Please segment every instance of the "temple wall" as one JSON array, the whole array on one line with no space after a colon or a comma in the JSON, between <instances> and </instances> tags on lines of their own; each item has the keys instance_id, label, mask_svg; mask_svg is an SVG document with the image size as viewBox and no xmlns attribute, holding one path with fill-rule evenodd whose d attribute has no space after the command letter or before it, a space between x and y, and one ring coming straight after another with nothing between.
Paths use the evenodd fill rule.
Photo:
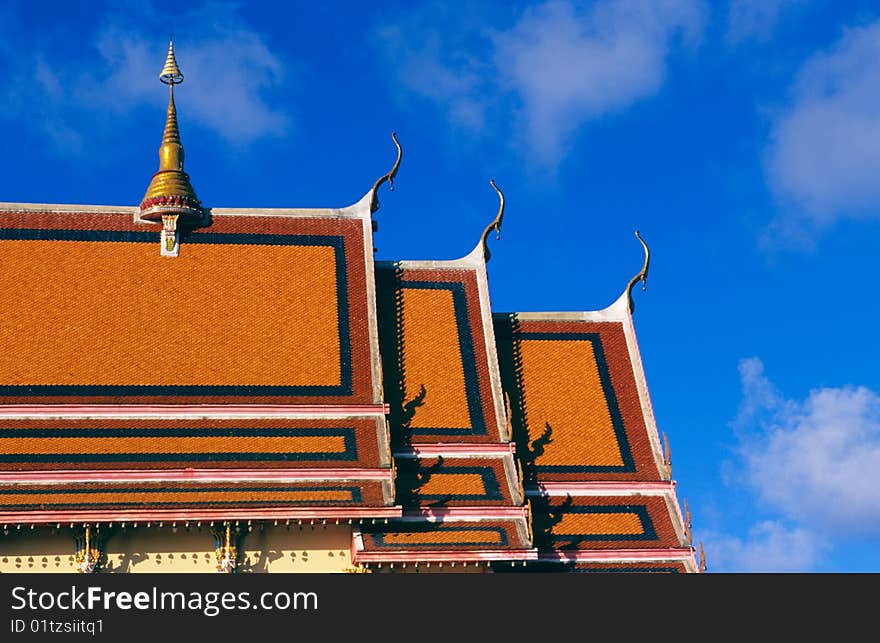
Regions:
<instances>
[{"instance_id":1,"label":"temple wall","mask_svg":"<svg viewBox=\"0 0 880 643\"><path fill-rule=\"evenodd\" d=\"M252 532L247 534L242 545L243 554L239 559L239 573L287 573L345 572L350 566L351 528L347 525L283 525L262 527L256 524ZM216 573L213 536L207 528L166 526L117 529L105 543L106 563L102 571L106 573L188 573ZM0 532L0 572L35 573L75 573L74 540L70 528L55 529L46 527L16 529L12 527Z\"/></svg>"}]
</instances>

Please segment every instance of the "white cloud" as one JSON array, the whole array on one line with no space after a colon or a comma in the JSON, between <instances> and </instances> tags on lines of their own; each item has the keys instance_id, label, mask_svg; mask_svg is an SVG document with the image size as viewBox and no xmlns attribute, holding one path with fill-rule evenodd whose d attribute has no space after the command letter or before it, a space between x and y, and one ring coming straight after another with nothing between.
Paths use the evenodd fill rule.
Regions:
<instances>
[{"instance_id":1,"label":"white cloud","mask_svg":"<svg viewBox=\"0 0 880 643\"><path fill-rule=\"evenodd\" d=\"M50 53L52 48L38 41L18 41L15 29L7 26L4 40L15 43L16 52L6 85L0 89L0 95L7 99L6 118L26 119L60 148L75 153L81 141L80 131L92 131L102 118L125 117L134 108L147 105L162 109L168 99L157 78L166 54L167 40L159 35L165 32L161 18L148 9L130 7L123 17L112 16L97 24L93 33L78 33L74 36L91 44L82 56L63 59ZM288 113L271 105L264 95L284 84L286 63L275 55L260 35L244 23L230 6L207 4L180 17L185 21L201 25L197 32L175 41L175 51L186 80L177 97L184 128L193 123L216 133L231 143L246 144L263 137L284 135L292 124Z\"/></svg>"},{"instance_id":2,"label":"white cloud","mask_svg":"<svg viewBox=\"0 0 880 643\"><path fill-rule=\"evenodd\" d=\"M406 91L436 103L444 108L454 124L464 126L467 130L478 131L484 126L486 105L482 95L491 81L488 77L491 72L484 57L465 43L463 37L468 30L454 29L450 25L461 18L447 15L453 13L448 7L434 6L427 9L396 17L396 21L383 23L375 29L373 41L395 72L395 78L401 81ZM441 31L436 24L441 23L449 27ZM467 27L471 24L466 15L463 22Z\"/></svg>"},{"instance_id":3,"label":"white cloud","mask_svg":"<svg viewBox=\"0 0 880 643\"><path fill-rule=\"evenodd\" d=\"M185 103L187 119L216 132L232 143L247 143L265 136L285 134L290 118L281 110L270 106L262 96L262 92L278 87L284 80L284 64L269 48L259 34L247 27L233 14L208 5L189 19L209 27L198 31L197 36L178 40L175 44L175 54L186 79L177 99ZM102 30L97 39L97 47L110 73L106 80L96 82L106 94L114 97L115 109L122 111L134 105L154 102L157 95L164 100L168 99L157 87L158 70L163 62L167 42L132 30L129 25L112 24Z\"/></svg>"},{"instance_id":4,"label":"white cloud","mask_svg":"<svg viewBox=\"0 0 880 643\"><path fill-rule=\"evenodd\" d=\"M768 181L784 212L774 224L774 236L797 235L808 241L821 229L843 218L880 218L880 183L876 179L876 168L880 166L880 112L876 107L880 102L880 75L877 62L880 58L880 20L866 26L848 30L830 51L818 53L804 63L791 90L792 104L775 119L765 161Z\"/></svg>"},{"instance_id":5,"label":"white cloud","mask_svg":"<svg viewBox=\"0 0 880 643\"><path fill-rule=\"evenodd\" d=\"M516 142L527 147L533 157L551 167L559 162L575 131L586 122L627 107L658 92L663 83L671 44L678 36L695 41L703 24L703 4L697 0L664 0L647 3L636 0L607 0L583 8L572 2L556 0L525 10L508 30L495 29L468 14L465 20L452 25L445 12L434 7L384 23L376 29L378 47L389 61L400 61L398 78L409 92L439 104L454 125L479 131L491 115L493 124L502 124L506 136L521 138Z\"/></svg>"},{"instance_id":6,"label":"white cloud","mask_svg":"<svg viewBox=\"0 0 880 643\"><path fill-rule=\"evenodd\" d=\"M713 533L703 534L706 541L706 554L707 572L802 572L814 570L828 548L828 543L814 534L802 528L790 528L777 521L768 520L753 525L745 539L723 534Z\"/></svg>"},{"instance_id":7,"label":"white cloud","mask_svg":"<svg viewBox=\"0 0 880 643\"><path fill-rule=\"evenodd\" d=\"M880 536L880 395L864 387L818 388L810 391L805 400L787 399L766 376L760 358L742 359L739 365L743 396L738 415L731 424L737 439L737 461L728 463L729 484L740 485L756 496L752 511L756 521L746 537L714 532L703 533L710 562L718 571L811 571L832 548L860 540L877 540Z\"/></svg>"},{"instance_id":8,"label":"white cloud","mask_svg":"<svg viewBox=\"0 0 880 643\"><path fill-rule=\"evenodd\" d=\"M752 409L739 417L741 428L748 416L754 420L751 432L740 431L740 453L743 459L746 478L762 502L788 518L816 532L831 536L851 535L880 536L880 396L864 387L822 388L811 391L805 401L798 402L782 398L759 369L760 363L752 359L741 364L744 388L743 409Z\"/></svg>"}]
</instances>

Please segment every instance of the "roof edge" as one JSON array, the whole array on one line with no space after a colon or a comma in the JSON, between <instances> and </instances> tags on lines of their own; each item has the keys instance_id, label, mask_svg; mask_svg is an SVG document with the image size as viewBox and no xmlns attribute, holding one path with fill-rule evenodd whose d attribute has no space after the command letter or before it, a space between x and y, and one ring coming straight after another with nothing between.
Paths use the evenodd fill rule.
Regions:
<instances>
[{"instance_id":1,"label":"roof edge","mask_svg":"<svg viewBox=\"0 0 880 643\"><path fill-rule=\"evenodd\" d=\"M357 201L342 207L320 208L258 208L236 207L213 207L204 209L213 216L271 216L310 217L321 216L371 219L370 205L373 197L373 190L371 189ZM62 204L19 202L0 202L0 212L69 213L85 212L92 213L107 213L130 214L136 217L139 213L138 206L124 205Z\"/></svg>"}]
</instances>

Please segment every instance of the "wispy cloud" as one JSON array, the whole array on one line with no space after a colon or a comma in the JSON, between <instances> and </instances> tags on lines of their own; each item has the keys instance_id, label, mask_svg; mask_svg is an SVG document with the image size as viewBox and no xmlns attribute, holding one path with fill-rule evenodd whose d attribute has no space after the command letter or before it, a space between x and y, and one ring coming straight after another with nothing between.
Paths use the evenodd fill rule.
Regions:
<instances>
[{"instance_id":1,"label":"wispy cloud","mask_svg":"<svg viewBox=\"0 0 880 643\"><path fill-rule=\"evenodd\" d=\"M732 44L737 44L749 40L763 41L770 38L782 15L784 10L804 3L800 0L731 0L728 8L727 25L727 40Z\"/></svg>"},{"instance_id":2,"label":"wispy cloud","mask_svg":"<svg viewBox=\"0 0 880 643\"><path fill-rule=\"evenodd\" d=\"M749 358L740 362L743 397L739 413L732 425L736 432L739 476L736 483L744 483L756 497L756 512L777 518L755 524L747 538L718 534L711 535L711 551L727 564L740 569L760 564L757 547L778 570L810 570L833 545L851 538L880 539L880 395L864 387L819 388L811 391L803 401L786 398L766 376L759 358Z\"/></svg>"},{"instance_id":3,"label":"wispy cloud","mask_svg":"<svg viewBox=\"0 0 880 643\"><path fill-rule=\"evenodd\" d=\"M562 159L574 133L586 122L623 109L658 92L664 82L668 56L676 40L697 41L704 22L704 6L697 0L664 0L648 3L631 0L607 0L584 7L577 3L559 0L531 7L516 16L510 28L500 29L467 12L464 20L451 21L448 10L434 6L380 23L375 30L375 45L389 61L400 61L397 78L409 94L429 100L444 110L452 125L480 133L491 115L492 124L506 124L499 132L528 150L531 157L551 168Z\"/></svg>"},{"instance_id":4,"label":"wispy cloud","mask_svg":"<svg viewBox=\"0 0 880 643\"><path fill-rule=\"evenodd\" d=\"M79 57L62 57L48 43L18 38L14 25L7 26L4 40L16 49L5 84L0 89L0 95L7 99L6 116L18 119L28 110L36 109L36 118L27 118L56 147L75 153L81 142L81 132L95 129L89 122L125 116L133 109L144 105L161 106L168 99L156 80L168 46L163 23L149 8L131 8L123 15L111 15L96 24L93 32L70 34L90 44ZM247 144L263 137L283 135L291 128L291 116L286 110L273 106L265 96L284 84L286 63L273 53L263 37L242 20L233 6L210 4L189 11L183 18L200 26L197 35L178 40L174 47L185 76L186 121L218 134L232 144Z\"/></svg>"},{"instance_id":5,"label":"wispy cloud","mask_svg":"<svg viewBox=\"0 0 880 643\"><path fill-rule=\"evenodd\" d=\"M828 548L828 543L819 536L802 528L790 528L777 521L763 521L752 526L744 539L725 534L707 533L703 535L707 544L706 548L707 566L710 571L731 572L799 572L814 569Z\"/></svg>"},{"instance_id":6,"label":"wispy cloud","mask_svg":"<svg viewBox=\"0 0 880 643\"><path fill-rule=\"evenodd\" d=\"M880 76L877 72L877 62L880 58L880 20L868 25L848 30L830 50L816 54L802 65L791 90L791 104L780 112L773 125L765 161L766 175L782 211L770 230L770 240L785 238L801 243L810 244L823 229L844 218L880 218L880 183L876 179L876 169L880 164L880 112L875 108L880 102Z\"/></svg>"},{"instance_id":7,"label":"wispy cloud","mask_svg":"<svg viewBox=\"0 0 880 643\"><path fill-rule=\"evenodd\" d=\"M804 401L787 400L775 393L768 395L773 386L760 370L760 362L753 358L742 363L745 405L753 410L740 417L740 426L748 416L755 420L751 432L740 432L740 449L748 480L762 502L789 519L827 536L855 534L880 537L880 396L865 387L824 388L812 390Z\"/></svg>"}]
</instances>

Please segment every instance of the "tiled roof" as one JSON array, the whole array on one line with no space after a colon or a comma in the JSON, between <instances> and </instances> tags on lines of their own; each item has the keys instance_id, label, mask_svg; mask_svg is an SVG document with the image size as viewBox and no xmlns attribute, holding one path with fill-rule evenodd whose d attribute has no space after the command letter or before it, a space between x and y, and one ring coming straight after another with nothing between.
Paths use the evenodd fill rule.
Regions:
<instances>
[{"instance_id":1,"label":"tiled roof","mask_svg":"<svg viewBox=\"0 0 880 643\"><path fill-rule=\"evenodd\" d=\"M649 495L561 496L541 495L532 496L533 522L536 545L542 550L602 549L663 548L688 547L682 536L676 529L677 516L670 511L669 500L666 495Z\"/></svg>"},{"instance_id":2,"label":"tiled roof","mask_svg":"<svg viewBox=\"0 0 880 643\"><path fill-rule=\"evenodd\" d=\"M0 275L0 293L5 303L0 332L6 343L0 363L0 395L5 403L98 402L225 403L346 404L377 402L373 378L364 243L364 222L355 218L327 217L215 216L210 227L186 234L179 258L160 257L156 230L134 223L130 214L94 213L0 212L0 246L5 268Z\"/></svg>"},{"instance_id":3,"label":"tiled roof","mask_svg":"<svg viewBox=\"0 0 880 643\"><path fill-rule=\"evenodd\" d=\"M399 454L395 457L396 469L396 498L404 507L473 506L483 505L494 506L521 504L521 498L514 502L514 492L519 497L516 471L512 466L512 457L456 457L456 454L430 457L406 457Z\"/></svg>"},{"instance_id":4,"label":"tiled roof","mask_svg":"<svg viewBox=\"0 0 880 643\"><path fill-rule=\"evenodd\" d=\"M380 417L329 419L196 419L182 420L160 419L66 419L16 420L0 419L0 465L3 469L20 471L94 469L109 471L120 469L169 469L186 467L251 469L282 468L379 468L388 466L387 453L377 442L381 429Z\"/></svg>"},{"instance_id":5,"label":"tiled roof","mask_svg":"<svg viewBox=\"0 0 880 643\"><path fill-rule=\"evenodd\" d=\"M372 256L370 193L355 205L339 210L213 210L206 226L181 232L179 257L161 256L157 227L136 220L136 208L10 204L0 205L0 247L6 268L0 276L0 292L6 303L0 326L0 510L5 521L50 522L62 517L73 520L199 515L248 517L369 516L401 515L394 503L392 459L381 391Z\"/></svg>"},{"instance_id":6,"label":"tiled roof","mask_svg":"<svg viewBox=\"0 0 880 643\"><path fill-rule=\"evenodd\" d=\"M450 510L445 514L410 515L374 524L364 524L355 534L355 561L368 562L423 560L450 560L473 561L498 559L507 560L535 560L538 556L532 548L524 511L490 512L469 512Z\"/></svg>"},{"instance_id":7,"label":"tiled roof","mask_svg":"<svg viewBox=\"0 0 880 643\"><path fill-rule=\"evenodd\" d=\"M523 473L525 492L531 503L533 534L543 570L577 571L582 563L598 567L613 565L635 569L648 563L697 571L689 530L682 519L667 459L660 442L646 386L626 292L609 308L595 312L494 314L499 363L505 392L509 395L512 432Z\"/></svg>"},{"instance_id":8,"label":"tiled roof","mask_svg":"<svg viewBox=\"0 0 880 643\"><path fill-rule=\"evenodd\" d=\"M0 249L13 268L0 276L0 292L8 305L0 328L0 521L23 522L219 519L338 519L354 521L354 561L366 564L430 561L505 563L530 561L532 571L697 572L689 530L682 518L648 396L626 294L606 310L583 313L492 313L483 247L455 261L372 262L372 191L350 209L305 211L214 210L209 226L181 233L179 257L159 256L158 231L134 220L132 208L0 207Z\"/></svg>"},{"instance_id":9,"label":"tiled roof","mask_svg":"<svg viewBox=\"0 0 880 643\"><path fill-rule=\"evenodd\" d=\"M665 470L658 466L656 443L652 443L639 394L622 322L556 319L522 320L516 315L495 315L499 358L505 389L510 395L513 432L526 473L534 482L556 480L656 480L666 477Z\"/></svg>"},{"instance_id":10,"label":"tiled roof","mask_svg":"<svg viewBox=\"0 0 880 643\"><path fill-rule=\"evenodd\" d=\"M498 414L500 386L490 365L495 363L493 347L487 343L492 328L487 328L488 306L480 292L477 269L461 265L434 267L420 267L414 262L377 265L377 286L380 328L380 343L383 362L386 397L391 406L392 438L396 444L443 442L499 442L507 431Z\"/></svg>"},{"instance_id":11,"label":"tiled roof","mask_svg":"<svg viewBox=\"0 0 880 643\"><path fill-rule=\"evenodd\" d=\"M188 482L150 481L128 482L84 482L65 484L20 484L0 486L0 514L8 521L8 512L21 512L20 522L29 522L28 512L106 511L109 516L118 511L127 510L157 511L164 510L247 508L272 508L318 506L385 506L381 485L372 481L318 481ZM37 520L42 523L53 520Z\"/></svg>"}]
</instances>

